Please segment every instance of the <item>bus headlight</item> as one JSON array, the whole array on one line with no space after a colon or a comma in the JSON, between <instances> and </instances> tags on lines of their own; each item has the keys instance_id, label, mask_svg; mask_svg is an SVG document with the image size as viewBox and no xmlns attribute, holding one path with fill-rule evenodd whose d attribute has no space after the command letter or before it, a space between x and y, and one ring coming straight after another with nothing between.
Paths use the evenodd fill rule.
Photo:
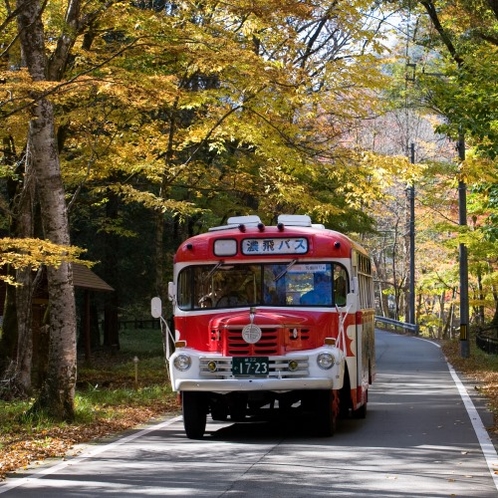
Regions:
<instances>
[{"instance_id":1,"label":"bus headlight","mask_svg":"<svg viewBox=\"0 0 498 498\"><path fill-rule=\"evenodd\" d=\"M192 363L191 357L185 354L181 354L174 358L173 363L176 369L183 372L189 369Z\"/></svg>"},{"instance_id":2,"label":"bus headlight","mask_svg":"<svg viewBox=\"0 0 498 498\"><path fill-rule=\"evenodd\" d=\"M322 369L326 370L330 369L334 365L335 359L333 355L329 353L320 353L317 357L317 365Z\"/></svg>"}]
</instances>

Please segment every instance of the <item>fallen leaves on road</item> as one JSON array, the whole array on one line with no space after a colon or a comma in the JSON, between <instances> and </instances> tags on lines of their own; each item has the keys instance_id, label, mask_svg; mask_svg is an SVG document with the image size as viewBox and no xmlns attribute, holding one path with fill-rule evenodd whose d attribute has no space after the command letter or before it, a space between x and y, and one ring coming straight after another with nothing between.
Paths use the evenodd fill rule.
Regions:
<instances>
[{"instance_id":1,"label":"fallen leaves on road","mask_svg":"<svg viewBox=\"0 0 498 498\"><path fill-rule=\"evenodd\" d=\"M32 465L36 462L51 458L61 458L68 454L75 445L105 438L147 422L157 417L164 416L167 412L174 413L177 407L159 403L152 407L136 407L116 408L113 414L113 419L102 419L88 424L70 425L59 427L54 427L48 430L19 432L0 435L0 481L5 479L7 474Z\"/></svg>"}]
</instances>

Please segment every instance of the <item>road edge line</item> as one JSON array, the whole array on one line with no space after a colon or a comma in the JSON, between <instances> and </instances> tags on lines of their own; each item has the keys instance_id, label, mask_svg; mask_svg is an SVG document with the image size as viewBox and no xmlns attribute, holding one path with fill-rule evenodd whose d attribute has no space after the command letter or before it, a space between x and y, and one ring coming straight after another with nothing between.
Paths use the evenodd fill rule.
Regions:
<instances>
[{"instance_id":1,"label":"road edge line","mask_svg":"<svg viewBox=\"0 0 498 498\"><path fill-rule=\"evenodd\" d=\"M498 491L498 455L493 443L471 398L452 365L446 361L450 373L466 409L475 432L490 473L496 488Z\"/></svg>"},{"instance_id":2,"label":"road edge line","mask_svg":"<svg viewBox=\"0 0 498 498\"><path fill-rule=\"evenodd\" d=\"M121 445L154 431L159 430L183 419L180 415L164 421L150 426L106 444L98 444L90 449L73 458L57 463L41 469L26 477L17 479L15 477L7 478L13 480L4 484L0 483L0 494L4 493L10 490L21 486L33 480L39 479L56 472L64 468L78 463L83 460L93 457L105 451Z\"/></svg>"}]
</instances>

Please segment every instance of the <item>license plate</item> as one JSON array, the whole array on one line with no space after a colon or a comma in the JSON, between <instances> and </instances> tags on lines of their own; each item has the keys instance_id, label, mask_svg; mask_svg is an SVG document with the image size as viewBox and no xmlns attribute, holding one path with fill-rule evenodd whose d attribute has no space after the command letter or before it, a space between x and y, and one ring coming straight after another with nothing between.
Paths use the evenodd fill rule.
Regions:
<instances>
[{"instance_id":1,"label":"license plate","mask_svg":"<svg viewBox=\"0 0 498 498\"><path fill-rule=\"evenodd\" d=\"M269 361L268 357L232 357L232 372L234 376L267 376L269 373Z\"/></svg>"}]
</instances>

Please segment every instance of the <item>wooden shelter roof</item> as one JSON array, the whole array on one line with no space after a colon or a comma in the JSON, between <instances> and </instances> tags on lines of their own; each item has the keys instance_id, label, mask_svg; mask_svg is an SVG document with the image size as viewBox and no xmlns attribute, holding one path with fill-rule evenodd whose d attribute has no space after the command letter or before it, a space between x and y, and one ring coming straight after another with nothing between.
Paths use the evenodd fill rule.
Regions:
<instances>
[{"instance_id":1,"label":"wooden shelter roof","mask_svg":"<svg viewBox=\"0 0 498 498\"><path fill-rule=\"evenodd\" d=\"M110 292L115 290L102 279L97 275L89 268L84 265L77 263L73 263L73 279L75 287L90 290L97 291Z\"/></svg>"}]
</instances>

